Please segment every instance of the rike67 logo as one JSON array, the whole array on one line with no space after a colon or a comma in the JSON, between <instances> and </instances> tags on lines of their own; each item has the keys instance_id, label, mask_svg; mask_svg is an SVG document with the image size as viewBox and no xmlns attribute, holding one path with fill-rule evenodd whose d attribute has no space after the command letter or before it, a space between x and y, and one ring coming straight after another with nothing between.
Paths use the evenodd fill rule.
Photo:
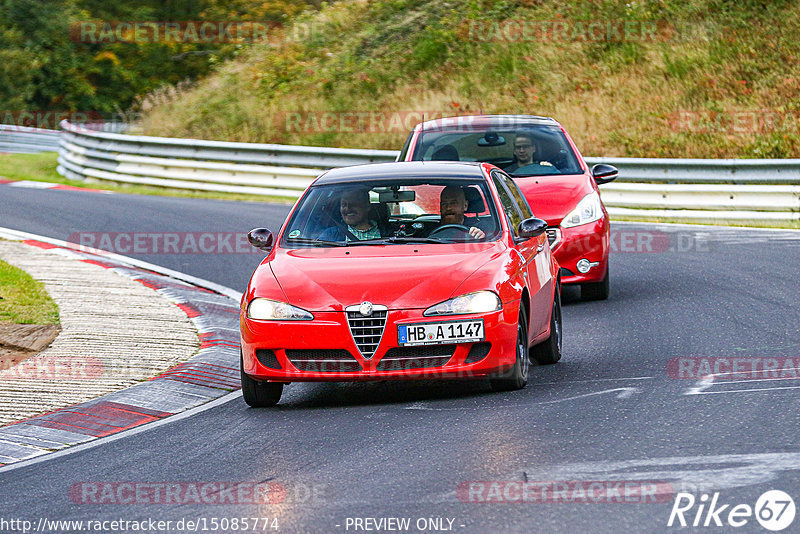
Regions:
<instances>
[{"instance_id":1,"label":"rike67 logo","mask_svg":"<svg viewBox=\"0 0 800 534\"><path fill-rule=\"evenodd\" d=\"M757 500L754 507L744 503L740 504L721 503L719 499L719 492L715 492L711 497L707 494L702 494L698 499L691 493L679 492L676 496L667 525L685 527L689 525L696 527L730 527L737 528L747 525L754 517L761 527L770 531L782 531L793 523L796 512L795 504L791 496L781 490L770 490L761 495Z\"/></svg>"}]
</instances>

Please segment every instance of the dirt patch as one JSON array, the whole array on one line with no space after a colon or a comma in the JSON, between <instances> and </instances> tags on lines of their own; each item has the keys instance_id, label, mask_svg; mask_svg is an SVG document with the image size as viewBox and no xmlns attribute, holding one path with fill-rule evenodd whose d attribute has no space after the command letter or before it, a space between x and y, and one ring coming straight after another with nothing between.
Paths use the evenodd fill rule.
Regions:
<instances>
[{"instance_id":1,"label":"dirt patch","mask_svg":"<svg viewBox=\"0 0 800 534\"><path fill-rule=\"evenodd\" d=\"M39 353L50 345L62 329L57 325L39 325L4 323L0 323L0 370L10 368L24 360Z\"/></svg>"}]
</instances>

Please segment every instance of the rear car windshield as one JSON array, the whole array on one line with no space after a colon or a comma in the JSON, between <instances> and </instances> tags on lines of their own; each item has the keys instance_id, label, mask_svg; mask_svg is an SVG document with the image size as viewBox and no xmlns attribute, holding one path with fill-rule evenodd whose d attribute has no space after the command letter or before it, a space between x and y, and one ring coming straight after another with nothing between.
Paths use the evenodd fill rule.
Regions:
<instances>
[{"instance_id":1,"label":"rear car windshield","mask_svg":"<svg viewBox=\"0 0 800 534\"><path fill-rule=\"evenodd\" d=\"M515 125L477 130L467 128L438 129L433 131L423 131L413 148L413 161L476 161L492 163L514 176L539 176L573 174L583 173L576 156L560 127L547 125Z\"/></svg>"}]
</instances>

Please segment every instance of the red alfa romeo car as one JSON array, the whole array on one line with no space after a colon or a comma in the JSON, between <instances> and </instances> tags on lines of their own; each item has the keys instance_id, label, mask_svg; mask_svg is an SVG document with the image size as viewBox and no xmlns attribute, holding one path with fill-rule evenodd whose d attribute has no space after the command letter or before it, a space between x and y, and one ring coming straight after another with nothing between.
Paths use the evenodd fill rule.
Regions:
<instances>
[{"instance_id":1,"label":"red alfa romeo car","mask_svg":"<svg viewBox=\"0 0 800 534\"><path fill-rule=\"evenodd\" d=\"M610 182L617 177L617 168L604 164L596 165L590 170L573 141L561 125L552 118L520 115L483 115L442 118L418 124L409 136L397 161L426 161L433 160L489 162L503 169L514 178L536 214L548 223L548 238L561 270L562 284L580 284L582 298L586 300L607 299L609 292L609 218L598 191L598 184Z\"/></svg>"},{"instance_id":2,"label":"red alfa romeo car","mask_svg":"<svg viewBox=\"0 0 800 534\"><path fill-rule=\"evenodd\" d=\"M304 381L343 381L429 378L490 378L494 390L522 389L527 382L529 359L542 364L554 363L561 358L561 312L558 269L545 234L547 223L535 217L521 192L508 175L490 164L417 162L364 165L331 170L320 176L299 199L276 237L267 228L250 231L250 243L269 253L253 274L241 304L241 378L244 400L253 407L277 404L285 383Z\"/></svg>"}]
</instances>

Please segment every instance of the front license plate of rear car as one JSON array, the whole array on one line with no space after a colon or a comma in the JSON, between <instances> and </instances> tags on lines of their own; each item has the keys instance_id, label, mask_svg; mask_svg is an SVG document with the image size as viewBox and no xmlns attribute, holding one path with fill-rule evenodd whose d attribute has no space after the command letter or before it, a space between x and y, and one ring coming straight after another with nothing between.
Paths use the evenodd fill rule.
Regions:
<instances>
[{"instance_id":1,"label":"front license plate of rear car","mask_svg":"<svg viewBox=\"0 0 800 534\"><path fill-rule=\"evenodd\" d=\"M464 321L398 325L398 344L402 346L436 344L456 342L475 342L485 340L483 319L476 319Z\"/></svg>"}]
</instances>

